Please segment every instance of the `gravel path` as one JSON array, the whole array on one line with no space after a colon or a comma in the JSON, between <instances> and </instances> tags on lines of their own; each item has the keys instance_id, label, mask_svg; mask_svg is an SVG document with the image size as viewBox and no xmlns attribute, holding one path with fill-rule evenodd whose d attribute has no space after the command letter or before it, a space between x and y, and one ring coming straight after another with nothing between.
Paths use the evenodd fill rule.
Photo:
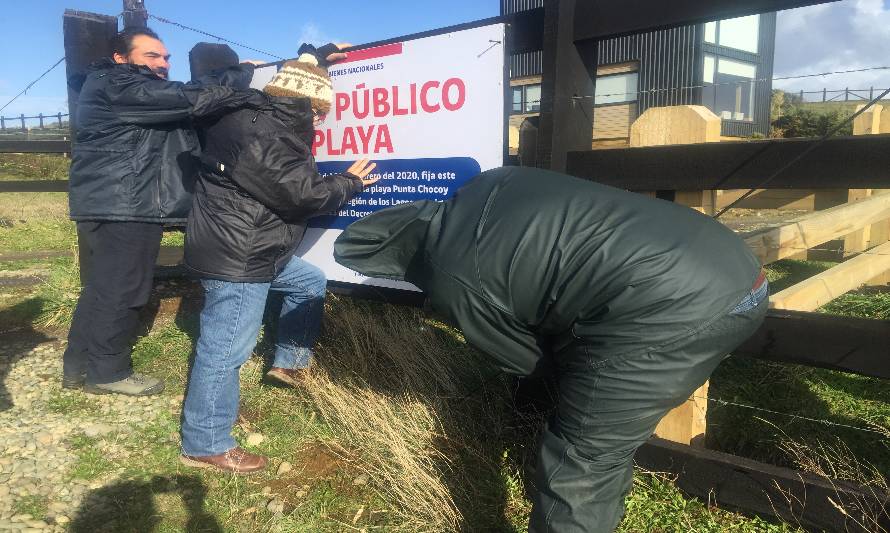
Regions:
<instances>
[{"instance_id":1,"label":"gravel path","mask_svg":"<svg viewBox=\"0 0 890 533\"><path fill-rule=\"evenodd\" d=\"M157 413L177 409L176 401L168 397L130 398L115 395L97 396L60 389L61 361L64 343L55 339L47 340L20 338L9 340L0 338L0 394L5 387L5 398L0 398L0 531L64 531L66 526L75 516L82 499L92 491L114 482L118 478L120 471L93 480L75 479L72 471L79 458L75 445L79 437L89 437L96 440L89 445L104 456L118 461L132 453L119 442L132 426L154 418ZM41 516L33 516L20 512L26 502L40 502L30 507L41 509Z\"/></svg>"}]
</instances>

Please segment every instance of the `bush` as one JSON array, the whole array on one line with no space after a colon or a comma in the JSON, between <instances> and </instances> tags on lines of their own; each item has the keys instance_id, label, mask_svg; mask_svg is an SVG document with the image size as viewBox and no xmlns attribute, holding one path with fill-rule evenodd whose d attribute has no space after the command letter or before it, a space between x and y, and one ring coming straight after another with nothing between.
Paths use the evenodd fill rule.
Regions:
<instances>
[{"instance_id":1,"label":"bush","mask_svg":"<svg viewBox=\"0 0 890 533\"><path fill-rule=\"evenodd\" d=\"M780 132L782 137L788 138L795 137L820 137L826 134L850 117L850 113L837 110L825 111L821 112L792 106L773 122L773 127ZM840 135L852 135L854 130L851 122L835 134Z\"/></svg>"}]
</instances>

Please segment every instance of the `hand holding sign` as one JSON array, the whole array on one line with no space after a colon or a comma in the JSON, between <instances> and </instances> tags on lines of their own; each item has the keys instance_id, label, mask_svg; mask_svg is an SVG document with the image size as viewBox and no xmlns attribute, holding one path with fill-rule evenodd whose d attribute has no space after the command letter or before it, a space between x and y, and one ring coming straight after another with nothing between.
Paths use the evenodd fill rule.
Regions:
<instances>
[{"instance_id":1,"label":"hand holding sign","mask_svg":"<svg viewBox=\"0 0 890 533\"><path fill-rule=\"evenodd\" d=\"M343 59L346 59L347 55L346 53L332 53L325 58L330 63L334 63ZM348 43L336 43L336 47L341 50L352 47L352 44Z\"/></svg>"},{"instance_id":2,"label":"hand holding sign","mask_svg":"<svg viewBox=\"0 0 890 533\"><path fill-rule=\"evenodd\" d=\"M350 166L347 172L357 177L362 181L363 187L367 187L379 181L380 177L377 177L369 179L364 179L377 167L376 163L371 163L366 157L357 161Z\"/></svg>"}]
</instances>

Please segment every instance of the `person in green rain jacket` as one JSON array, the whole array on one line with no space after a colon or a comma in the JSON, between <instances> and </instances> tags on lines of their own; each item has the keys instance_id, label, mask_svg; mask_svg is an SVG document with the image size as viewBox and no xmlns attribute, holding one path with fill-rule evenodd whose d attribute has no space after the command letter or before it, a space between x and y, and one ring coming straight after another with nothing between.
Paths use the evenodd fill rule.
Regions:
<instances>
[{"instance_id":1,"label":"person in green rain jacket","mask_svg":"<svg viewBox=\"0 0 890 533\"><path fill-rule=\"evenodd\" d=\"M545 363L555 369L558 397L555 413L546 426L539 448L530 532L605 532L614 530L624 513L623 499L632 485L632 461L635 450L651 436L662 416L685 400L705 382L723 358L756 331L766 314L768 286L758 261L738 236L715 220L686 207L540 169L514 168L493 169L476 177L446 202L419 201L379 211L350 225L335 242L335 258L341 264L368 276L408 281L425 292L428 306L441 318L462 330L468 342L492 357L505 371L527 377Z\"/></svg>"}]
</instances>

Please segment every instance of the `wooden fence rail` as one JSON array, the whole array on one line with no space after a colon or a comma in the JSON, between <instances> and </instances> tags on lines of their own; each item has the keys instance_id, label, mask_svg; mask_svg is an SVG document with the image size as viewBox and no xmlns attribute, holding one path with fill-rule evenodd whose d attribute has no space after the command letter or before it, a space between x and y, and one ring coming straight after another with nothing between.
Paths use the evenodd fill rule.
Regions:
<instances>
[{"instance_id":1,"label":"wooden fence rail","mask_svg":"<svg viewBox=\"0 0 890 533\"><path fill-rule=\"evenodd\" d=\"M5 153L37 153L54 154L71 153L72 145L71 140L0 140L0 154Z\"/></svg>"},{"instance_id":2,"label":"wooden fence rail","mask_svg":"<svg viewBox=\"0 0 890 533\"><path fill-rule=\"evenodd\" d=\"M56 119L58 128L62 128L63 126L62 118L70 116L66 113L64 114L60 112L56 114L45 115L41 113L35 116L26 116L23 114L17 117L7 117L0 115L0 132L7 132L7 122L20 121L20 127L13 129L19 131L27 131L26 120L38 120L40 130L45 128L44 119Z\"/></svg>"}]
</instances>

